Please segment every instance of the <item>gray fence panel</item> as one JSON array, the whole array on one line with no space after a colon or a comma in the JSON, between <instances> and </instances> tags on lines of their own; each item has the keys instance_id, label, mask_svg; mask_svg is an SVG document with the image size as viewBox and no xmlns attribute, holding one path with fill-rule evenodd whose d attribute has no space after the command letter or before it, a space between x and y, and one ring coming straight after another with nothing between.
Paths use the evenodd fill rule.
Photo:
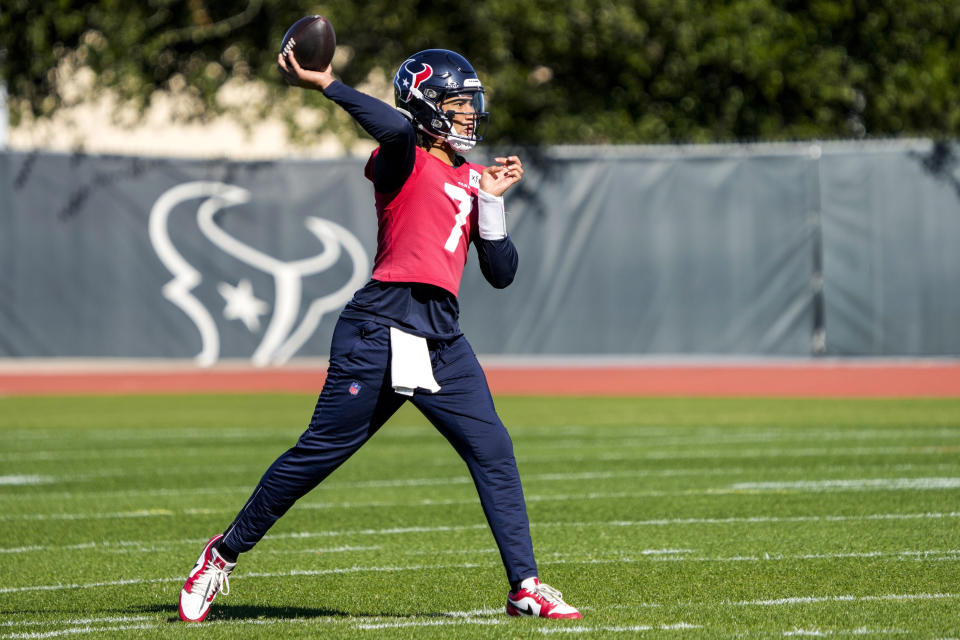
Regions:
<instances>
[{"instance_id":1,"label":"gray fence panel","mask_svg":"<svg viewBox=\"0 0 960 640\"><path fill-rule=\"evenodd\" d=\"M0 355L15 353L24 342L23 330L18 326L22 319L11 302L13 294L15 276L14 269L14 253L9 247L15 240L12 235L14 221L13 208L15 204L13 194L12 155L0 152Z\"/></svg>"},{"instance_id":2,"label":"gray fence panel","mask_svg":"<svg viewBox=\"0 0 960 640\"><path fill-rule=\"evenodd\" d=\"M824 327L827 354L888 355L960 355L960 174L950 149L933 154L931 143L907 142L883 145L824 145L820 156L807 145L696 148L556 149L525 153L526 179L508 195L509 227L520 252L521 267L514 285L501 292L488 287L471 256L461 292L464 329L478 352L489 354L689 354L810 355ZM337 311L368 276L377 236L371 186L362 174L363 160L239 162L0 152L0 357L195 357L204 365L223 357L252 359L259 364L280 363L293 356L326 356Z\"/></svg>"},{"instance_id":3,"label":"gray fence panel","mask_svg":"<svg viewBox=\"0 0 960 640\"><path fill-rule=\"evenodd\" d=\"M816 168L801 157L658 157L653 154L641 157L553 159L526 169L524 197L508 199L511 232L521 251L521 269L513 286L504 293L484 291L477 273L469 273L469 296L463 296L464 326L478 351L537 354L762 353L802 355L810 353L813 322L810 286L813 245L808 219L808 173Z\"/></svg>"},{"instance_id":4,"label":"gray fence panel","mask_svg":"<svg viewBox=\"0 0 960 640\"><path fill-rule=\"evenodd\" d=\"M829 353L867 355L960 355L960 175L956 167L947 166L938 174L924 164L932 159L930 144L927 148L913 149L891 146L865 152L857 149L838 150L823 157L821 166L827 349Z\"/></svg>"},{"instance_id":5,"label":"gray fence panel","mask_svg":"<svg viewBox=\"0 0 960 640\"><path fill-rule=\"evenodd\" d=\"M237 242L273 258L275 272L321 253L326 246L305 224L315 214L374 241L376 219L355 214L372 206L368 187L363 189L362 162L258 163L195 162L160 159L8 154L14 175L12 202L3 211L0 253L8 266L8 290L2 306L16 320L3 327L5 354L12 356L60 356L192 357L204 352L215 357L250 357L265 338L268 325L278 314L278 282L283 281L300 302L287 330L273 333L288 339L305 320L309 303L334 292L361 270L360 285L369 273L368 257L356 267L345 253L322 270L299 278L280 278L244 256L231 255L201 233L198 214L205 199L195 195L171 204L165 227L172 248L200 278L182 307L163 294L174 275L151 239L150 218L161 196L176 186L199 182L239 186L249 192L249 203L221 207L215 216L216 225ZM227 302L219 287L229 285L242 292L241 282L248 281L252 297L261 302L262 315L248 316L252 329L239 320L223 317ZM326 354L336 312L328 310L299 351L299 355ZM185 311L186 305L205 310L216 344L204 339L199 320Z\"/></svg>"}]
</instances>

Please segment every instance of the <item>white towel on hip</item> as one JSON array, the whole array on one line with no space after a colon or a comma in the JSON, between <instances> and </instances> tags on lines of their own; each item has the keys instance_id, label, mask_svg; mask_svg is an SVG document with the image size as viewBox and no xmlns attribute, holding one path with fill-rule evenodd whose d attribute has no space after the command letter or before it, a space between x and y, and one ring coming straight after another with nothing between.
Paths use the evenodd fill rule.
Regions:
<instances>
[{"instance_id":1,"label":"white towel on hip","mask_svg":"<svg viewBox=\"0 0 960 640\"><path fill-rule=\"evenodd\" d=\"M436 381L433 374L427 342L425 338L413 335L391 326L390 331L391 355L391 372L392 386L396 392L405 395L412 396L415 389L422 388L434 393L441 389Z\"/></svg>"}]
</instances>

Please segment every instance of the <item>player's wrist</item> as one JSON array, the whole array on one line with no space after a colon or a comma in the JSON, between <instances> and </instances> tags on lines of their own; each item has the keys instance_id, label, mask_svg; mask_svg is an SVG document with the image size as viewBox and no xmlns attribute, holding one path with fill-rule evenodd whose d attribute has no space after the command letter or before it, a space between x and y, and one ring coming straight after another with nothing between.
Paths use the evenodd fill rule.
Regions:
<instances>
[{"instance_id":1,"label":"player's wrist","mask_svg":"<svg viewBox=\"0 0 960 640\"><path fill-rule=\"evenodd\" d=\"M501 240L507 236L506 228L504 200L502 196L491 194L481 188L478 192L478 224L480 237L485 240Z\"/></svg>"}]
</instances>

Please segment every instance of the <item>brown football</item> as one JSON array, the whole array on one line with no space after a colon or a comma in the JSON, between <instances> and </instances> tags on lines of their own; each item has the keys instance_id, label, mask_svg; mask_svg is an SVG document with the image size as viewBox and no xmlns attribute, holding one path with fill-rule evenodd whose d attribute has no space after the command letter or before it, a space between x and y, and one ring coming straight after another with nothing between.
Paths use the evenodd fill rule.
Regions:
<instances>
[{"instance_id":1,"label":"brown football","mask_svg":"<svg viewBox=\"0 0 960 640\"><path fill-rule=\"evenodd\" d=\"M329 65L333 57L336 45L336 37L333 27L327 19L320 15L305 16L297 21L286 31L281 44L281 54L286 56L292 52L301 67L311 70L322 70Z\"/></svg>"}]
</instances>

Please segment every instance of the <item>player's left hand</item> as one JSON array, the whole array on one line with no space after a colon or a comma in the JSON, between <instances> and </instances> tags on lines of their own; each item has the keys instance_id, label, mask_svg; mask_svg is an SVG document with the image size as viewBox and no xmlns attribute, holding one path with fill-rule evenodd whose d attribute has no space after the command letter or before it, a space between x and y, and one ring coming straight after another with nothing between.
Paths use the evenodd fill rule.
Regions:
<instances>
[{"instance_id":1,"label":"player's left hand","mask_svg":"<svg viewBox=\"0 0 960 640\"><path fill-rule=\"evenodd\" d=\"M516 156L509 156L505 157L495 157L494 160L497 164L484 168L480 180L480 189L493 196L501 196L508 189L522 179L523 169L520 159Z\"/></svg>"}]
</instances>

